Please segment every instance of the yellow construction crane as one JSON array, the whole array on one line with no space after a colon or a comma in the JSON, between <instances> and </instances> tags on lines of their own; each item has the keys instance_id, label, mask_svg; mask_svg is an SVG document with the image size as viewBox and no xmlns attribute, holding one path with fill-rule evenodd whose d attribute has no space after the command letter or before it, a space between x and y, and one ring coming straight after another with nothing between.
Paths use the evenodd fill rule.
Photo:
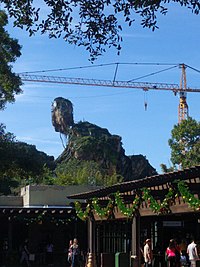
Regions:
<instances>
[{"instance_id":1,"label":"yellow construction crane","mask_svg":"<svg viewBox=\"0 0 200 267\"><path fill-rule=\"evenodd\" d=\"M187 88L186 81L186 64L180 64L181 69L182 69L180 85L175 84L163 83L136 82L129 81L103 80L97 79L77 78L73 78L53 76L36 75L32 74L23 73L19 75L23 81L36 82L68 84L80 85L93 86L107 87L141 89L145 91L152 90L159 90L172 91L175 95L179 94L180 99L179 103L178 112L178 122L180 122L188 117L188 113L187 96L187 92L200 92L200 89L195 89Z\"/></svg>"},{"instance_id":2,"label":"yellow construction crane","mask_svg":"<svg viewBox=\"0 0 200 267\"><path fill-rule=\"evenodd\" d=\"M188 118L189 112L188 113L187 96L187 89L186 72L186 68L185 64L181 64L180 66L182 70L180 84L180 91L179 93L180 97L178 109L178 123L179 123L183 120Z\"/></svg>"}]
</instances>

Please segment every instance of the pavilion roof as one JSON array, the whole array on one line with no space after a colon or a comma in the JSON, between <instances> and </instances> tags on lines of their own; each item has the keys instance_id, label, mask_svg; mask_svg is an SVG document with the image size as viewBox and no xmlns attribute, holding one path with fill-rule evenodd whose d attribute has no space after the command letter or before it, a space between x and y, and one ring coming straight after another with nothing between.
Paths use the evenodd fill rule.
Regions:
<instances>
[{"instance_id":1,"label":"pavilion roof","mask_svg":"<svg viewBox=\"0 0 200 267\"><path fill-rule=\"evenodd\" d=\"M170 184L175 181L178 180L186 180L190 182L192 179L193 188L195 188L195 191L199 193L200 191L200 166L193 166L195 167L187 168L185 169L167 173L155 175L148 177L146 177L142 179L129 181L120 183L95 190L67 196L67 198L72 199L90 199L95 197L102 198L108 196L113 193L117 192L123 193L132 191L136 191L144 187L151 188L153 188L161 186Z\"/></svg>"}]
</instances>

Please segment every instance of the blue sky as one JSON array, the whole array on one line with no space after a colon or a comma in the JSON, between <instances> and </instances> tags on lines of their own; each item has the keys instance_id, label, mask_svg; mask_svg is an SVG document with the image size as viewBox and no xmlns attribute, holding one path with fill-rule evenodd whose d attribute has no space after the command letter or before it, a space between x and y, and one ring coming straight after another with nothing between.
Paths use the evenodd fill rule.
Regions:
<instances>
[{"instance_id":1,"label":"blue sky","mask_svg":"<svg viewBox=\"0 0 200 267\"><path fill-rule=\"evenodd\" d=\"M0 121L6 125L8 131L13 132L19 140L35 145L38 150L57 157L63 150L59 134L55 132L51 122L51 104L55 97L61 96L72 101L74 108L74 121L86 120L107 129L113 134L117 134L121 136L126 155L139 154L146 156L152 166L160 172L160 163L170 164L170 150L168 142L172 128L178 121L178 109L179 97L170 92L160 91L150 91L145 93L141 90L94 87L82 86L24 82L23 89L24 93L16 98L16 103L7 105L7 109L0 113ZM184 63L200 70L200 55L199 51L200 37L200 16L194 15L187 9L172 5L166 16L159 16L158 21L159 29L154 32L148 29L144 29L136 23L133 28L125 28L121 53L118 57L115 49L108 49L105 55L98 58L94 65L119 62L120 63ZM8 30L11 36L18 39L22 47L22 55L13 66L13 70L18 73L32 71L86 66L92 65L88 60L88 55L84 48L70 46L61 39L57 40L38 34L33 37L29 37L26 31L14 28L10 23ZM82 77L98 79L114 79L115 65L103 67L44 73L51 76ZM169 66L125 65L120 65L117 74L116 80L130 80L169 67ZM174 83L179 84L181 72L179 68L176 68L147 78L140 81ZM189 93L187 97L190 116L199 121L199 93ZM192 88L200 88L199 73L187 69L187 85ZM147 112L143 107L146 100L148 104Z\"/></svg>"}]
</instances>

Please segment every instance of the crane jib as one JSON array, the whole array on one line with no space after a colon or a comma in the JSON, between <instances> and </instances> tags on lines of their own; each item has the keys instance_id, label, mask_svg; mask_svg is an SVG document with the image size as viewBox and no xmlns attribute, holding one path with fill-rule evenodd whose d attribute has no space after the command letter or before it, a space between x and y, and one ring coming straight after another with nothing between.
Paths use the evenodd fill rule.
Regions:
<instances>
[{"instance_id":1,"label":"crane jib","mask_svg":"<svg viewBox=\"0 0 200 267\"><path fill-rule=\"evenodd\" d=\"M145 91L152 90L162 90L171 91L175 93L186 92L200 92L200 89L196 89L188 88L184 89L180 88L178 84L160 83L140 82L122 81L102 80L98 79L76 78L59 77L53 76L31 75L23 74L19 74L19 75L22 80L22 81L37 82L53 83L70 84L81 85L94 86L124 88L126 88L141 89Z\"/></svg>"}]
</instances>

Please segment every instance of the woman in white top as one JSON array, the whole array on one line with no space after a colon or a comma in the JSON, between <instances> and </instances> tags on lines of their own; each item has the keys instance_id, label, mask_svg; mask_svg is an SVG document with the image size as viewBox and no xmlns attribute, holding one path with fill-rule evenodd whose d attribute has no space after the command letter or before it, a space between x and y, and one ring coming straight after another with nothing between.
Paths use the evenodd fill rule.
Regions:
<instances>
[{"instance_id":1,"label":"woman in white top","mask_svg":"<svg viewBox=\"0 0 200 267\"><path fill-rule=\"evenodd\" d=\"M148 239L145 241L144 251L144 255L145 267L151 267L152 265L152 261L153 257L152 256L151 241L152 240Z\"/></svg>"}]
</instances>

